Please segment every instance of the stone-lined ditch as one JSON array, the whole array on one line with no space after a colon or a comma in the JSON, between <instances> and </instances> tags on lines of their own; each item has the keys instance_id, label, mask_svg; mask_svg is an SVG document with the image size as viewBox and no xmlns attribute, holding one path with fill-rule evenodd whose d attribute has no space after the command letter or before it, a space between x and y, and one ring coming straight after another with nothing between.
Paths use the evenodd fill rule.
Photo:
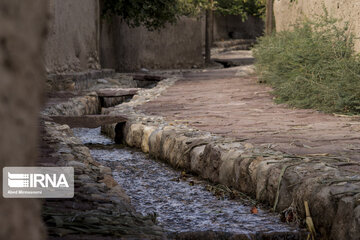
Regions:
<instances>
[{"instance_id":1,"label":"stone-lined ditch","mask_svg":"<svg viewBox=\"0 0 360 240\"><path fill-rule=\"evenodd\" d=\"M254 202L246 198L231 200L226 197L220 198L207 190L211 185L192 176L173 169L164 163L153 160L143 153L136 150L117 145L110 139L100 134L100 129L91 129L79 128L73 130L75 135L90 148L91 155L97 161L112 168L114 178L125 190L136 210L145 216L152 215L166 232L180 233L187 232L196 233L208 231L241 236L246 236L250 239L301 239L301 233L295 228L281 222L279 216L257 207L258 214L251 213Z\"/></svg>"},{"instance_id":2,"label":"stone-lined ditch","mask_svg":"<svg viewBox=\"0 0 360 240\"><path fill-rule=\"evenodd\" d=\"M359 239L360 194L359 189L360 183L357 172L347 172L337 166L357 164L323 156L308 156L308 157L289 155L269 149L252 145L243 141L220 137L207 132L198 131L178 122L169 123L164 118L157 116L149 116L137 110L136 106L140 105L157 97L170 86L176 82L176 77L160 81L153 89L142 90L130 101L111 108L102 108L101 113L105 116L124 116L128 119L126 123L106 125L102 127L102 131L112 138L148 153L153 157L167 162L174 167L193 172L213 182L225 185L246 193L260 201L271 204L276 211L299 217L302 222L305 216L304 201L309 201L311 214L317 231L322 239ZM59 104L44 111L44 115L65 115L80 116L88 114L99 114L100 108L99 100L96 94L88 94L88 96L73 98L63 104ZM219 235L213 232L186 233L172 236L179 239L231 239L229 235ZM242 67L237 70L236 76L244 76L250 73L246 67ZM279 238L264 238L267 239L284 239L278 234ZM249 239L245 236L235 239Z\"/></svg>"},{"instance_id":3,"label":"stone-lined ditch","mask_svg":"<svg viewBox=\"0 0 360 240\"><path fill-rule=\"evenodd\" d=\"M177 171L165 164L150 159L145 155L133 149L120 149L114 146L112 140L101 136L98 132L94 135L92 130L86 130L81 137L86 145L92 144L91 150L94 160L113 169L113 177L127 190L127 194L132 198L132 204L138 212L147 217L152 216L166 232L171 233L166 236L170 239L230 239L234 238L239 239L302 239L304 233L294 228L280 222L279 216L266 210L258 209L258 214L252 214L251 210L254 205L254 200L247 200L243 198L238 202L227 199L220 200L205 188L210 186L208 182L186 176L186 180L181 176L181 172ZM42 113L46 115L80 117L84 115L103 113L109 111L103 105L96 93L89 93L88 95L72 98L65 102L52 106ZM140 104L157 96L176 81L176 78L170 78L159 83L154 89L142 90L129 102L130 98L121 105L132 111L132 106ZM133 187L136 181L142 181L141 189ZM120 156L124 161L119 167L119 161L113 161L112 157L118 160ZM124 166L132 167L132 171L125 171ZM140 180L132 175L139 176L147 176ZM123 136L117 136L119 141L124 141ZM118 124L121 129L125 126L123 122ZM102 145L99 150L93 146L98 146ZM108 105L115 105L112 100ZM134 172L134 168L140 171ZM151 185L152 189L148 190Z\"/></svg>"}]
</instances>

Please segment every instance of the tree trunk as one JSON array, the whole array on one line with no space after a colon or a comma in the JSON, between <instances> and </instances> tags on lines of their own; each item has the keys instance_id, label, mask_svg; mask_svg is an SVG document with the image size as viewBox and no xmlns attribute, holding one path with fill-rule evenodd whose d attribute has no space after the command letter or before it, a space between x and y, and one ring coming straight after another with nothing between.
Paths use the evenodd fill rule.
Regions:
<instances>
[{"instance_id":1,"label":"tree trunk","mask_svg":"<svg viewBox=\"0 0 360 240\"><path fill-rule=\"evenodd\" d=\"M273 33L275 24L274 18L273 7L273 0L266 0L266 16L265 33L267 35L271 35Z\"/></svg>"},{"instance_id":2,"label":"tree trunk","mask_svg":"<svg viewBox=\"0 0 360 240\"><path fill-rule=\"evenodd\" d=\"M211 61L211 48L212 42L213 24L213 13L212 9L207 9L206 12L206 24L205 43L205 61L206 63L210 63ZM212 7L213 0L210 0L211 5Z\"/></svg>"}]
</instances>

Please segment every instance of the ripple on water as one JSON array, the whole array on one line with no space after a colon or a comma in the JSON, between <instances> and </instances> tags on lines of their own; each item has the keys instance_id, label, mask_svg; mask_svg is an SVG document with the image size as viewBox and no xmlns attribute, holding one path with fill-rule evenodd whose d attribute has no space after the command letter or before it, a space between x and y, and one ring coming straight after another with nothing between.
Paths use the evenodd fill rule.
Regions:
<instances>
[{"instance_id":1,"label":"ripple on water","mask_svg":"<svg viewBox=\"0 0 360 240\"><path fill-rule=\"evenodd\" d=\"M297 230L280 221L278 216L260 208L258 214L250 214L251 206L231 200L220 200L211 193L205 190L205 183L196 184L191 187L187 181L172 181L179 176L180 172L173 169L164 163L155 161L147 157L147 155L127 148L111 148L109 149L91 149L91 154L97 161L104 162L111 162L111 166L116 166L113 173L115 180L119 182L131 199L132 203L137 211L145 215L156 213L158 223L168 231L179 232L216 231L247 234L259 232L292 232ZM74 129L74 133L85 143L100 144L112 144L113 141L101 135L99 129Z\"/></svg>"}]
</instances>

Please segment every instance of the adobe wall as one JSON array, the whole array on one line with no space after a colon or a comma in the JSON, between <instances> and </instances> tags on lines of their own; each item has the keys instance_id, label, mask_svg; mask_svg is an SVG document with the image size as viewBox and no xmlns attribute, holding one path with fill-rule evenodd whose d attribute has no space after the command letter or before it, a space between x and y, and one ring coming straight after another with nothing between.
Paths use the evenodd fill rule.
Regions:
<instances>
[{"instance_id":1,"label":"adobe wall","mask_svg":"<svg viewBox=\"0 0 360 240\"><path fill-rule=\"evenodd\" d=\"M48 73L58 73L78 71L83 71L89 69L98 69L99 67L98 51L99 35L99 4L98 0L49 0L49 7L50 16L49 31L45 47L45 65Z\"/></svg>"},{"instance_id":2,"label":"adobe wall","mask_svg":"<svg viewBox=\"0 0 360 240\"><path fill-rule=\"evenodd\" d=\"M103 68L114 68L120 71L135 71L142 68L155 69L184 68L190 68L195 65L198 66L203 64L202 51L202 40L200 20L191 18L181 18L176 25L169 25L163 30L150 32L143 27L131 28L126 25L118 16L110 23L103 21L101 28L101 64Z\"/></svg>"},{"instance_id":3,"label":"adobe wall","mask_svg":"<svg viewBox=\"0 0 360 240\"><path fill-rule=\"evenodd\" d=\"M1 128L0 141L0 176L2 180L2 169L6 166L31 166L36 165L38 153L38 118L40 106L43 101L44 68L41 59L46 32L47 12L47 0L34 0L30 1L0 1L0 8L0 93L0 124ZM41 215L41 201L37 199L4 199L1 192L0 201L0 239L14 240L21 239L38 240L45 239L45 231L42 224Z\"/></svg>"},{"instance_id":4,"label":"adobe wall","mask_svg":"<svg viewBox=\"0 0 360 240\"><path fill-rule=\"evenodd\" d=\"M291 3L290 4L290 0L274 0L274 10L276 25L276 30L279 31L285 30L291 28L291 24L295 23L296 20L304 17L305 16L310 17L316 14L320 15L324 13L323 6L325 6L329 12L330 16L340 19L345 22L348 21L350 24L350 28L357 38L360 36L360 1L346 0L298 0ZM356 51L360 51L360 39L355 39L355 47Z\"/></svg>"}]
</instances>

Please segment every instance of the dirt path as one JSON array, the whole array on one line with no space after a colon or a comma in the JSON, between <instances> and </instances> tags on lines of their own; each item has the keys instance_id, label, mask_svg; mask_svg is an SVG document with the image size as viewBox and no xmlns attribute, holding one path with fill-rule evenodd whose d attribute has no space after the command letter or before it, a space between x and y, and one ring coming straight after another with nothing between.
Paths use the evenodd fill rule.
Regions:
<instances>
[{"instance_id":1,"label":"dirt path","mask_svg":"<svg viewBox=\"0 0 360 240\"><path fill-rule=\"evenodd\" d=\"M274 103L270 87L258 84L256 76L247 75L242 72L241 68L229 68L217 70L206 70L202 72L185 73L183 79L178 81L158 98L139 107L143 111L149 114L165 116L170 121L181 122L205 131L246 140L256 145L263 144L268 147L288 153L303 155L312 154L333 155L352 160L360 161L360 117L345 117L321 113L311 110L292 109L283 104L279 105Z\"/></svg>"}]
</instances>

